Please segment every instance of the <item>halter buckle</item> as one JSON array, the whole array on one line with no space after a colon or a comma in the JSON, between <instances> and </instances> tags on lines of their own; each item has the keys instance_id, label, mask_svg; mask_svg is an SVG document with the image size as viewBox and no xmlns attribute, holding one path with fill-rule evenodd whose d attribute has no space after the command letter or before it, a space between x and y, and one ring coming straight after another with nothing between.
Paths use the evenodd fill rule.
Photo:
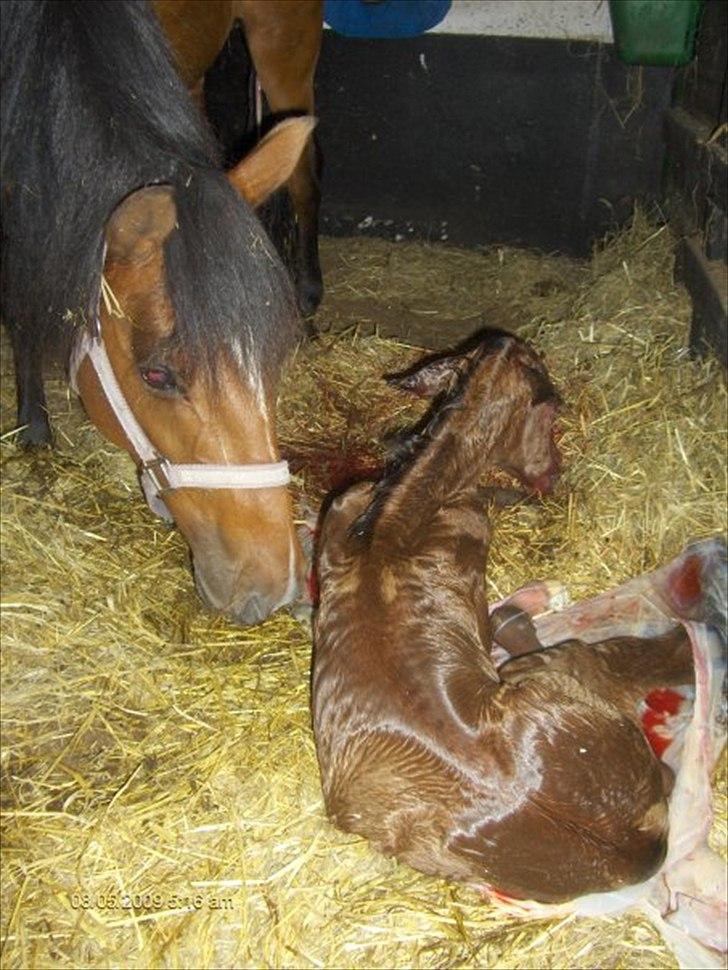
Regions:
<instances>
[{"instance_id":1,"label":"halter buckle","mask_svg":"<svg viewBox=\"0 0 728 970\"><path fill-rule=\"evenodd\" d=\"M167 470L168 463L166 459L161 456L146 462L142 466L142 471L148 478L158 495L171 490L172 487Z\"/></svg>"}]
</instances>

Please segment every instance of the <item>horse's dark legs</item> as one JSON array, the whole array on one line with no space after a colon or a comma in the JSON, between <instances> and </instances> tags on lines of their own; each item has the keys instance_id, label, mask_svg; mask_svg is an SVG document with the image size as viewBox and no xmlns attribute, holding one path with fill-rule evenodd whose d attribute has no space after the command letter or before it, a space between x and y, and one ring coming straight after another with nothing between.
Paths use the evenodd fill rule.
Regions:
<instances>
[{"instance_id":1,"label":"horse's dark legs","mask_svg":"<svg viewBox=\"0 0 728 970\"><path fill-rule=\"evenodd\" d=\"M246 0L239 5L248 46L261 86L273 114L303 112L314 114L314 76L320 48L323 25L323 1L318 0ZM299 306L304 316L309 316L316 310L322 297L323 287L318 252L319 169L321 164L313 136L287 184L298 223L297 240L298 245L296 283Z\"/></svg>"},{"instance_id":2,"label":"horse's dark legs","mask_svg":"<svg viewBox=\"0 0 728 970\"><path fill-rule=\"evenodd\" d=\"M42 372L42 354L38 346L31 346L22 330L13 327L11 331L16 381L19 441L27 447L52 445L52 436L47 411Z\"/></svg>"},{"instance_id":3,"label":"horse's dark legs","mask_svg":"<svg viewBox=\"0 0 728 970\"><path fill-rule=\"evenodd\" d=\"M305 318L315 313L323 294L323 284L318 252L318 216L320 201L320 152L314 136L309 142L300 162L288 183L288 187L297 220L296 288L299 307Z\"/></svg>"}]
</instances>

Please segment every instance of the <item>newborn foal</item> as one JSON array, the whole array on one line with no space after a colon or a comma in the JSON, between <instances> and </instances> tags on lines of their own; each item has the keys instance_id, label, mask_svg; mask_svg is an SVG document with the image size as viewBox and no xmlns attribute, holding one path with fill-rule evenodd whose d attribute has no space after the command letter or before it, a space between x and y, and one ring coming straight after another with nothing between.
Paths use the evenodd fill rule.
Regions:
<instances>
[{"instance_id":1,"label":"newborn foal","mask_svg":"<svg viewBox=\"0 0 728 970\"><path fill-rule=\"evenodd\" d=\"M466 353L440 358L395 381L401 387L424 395L443 395L423 431L412 438L379 484L358 484L334 500L323 522L318 559L320 602L314 623L313 717L326 806L335 825L368 838L380 849L427 873L494 888L511 896L553 902L642 880L656 871L666 851L667 817L664 776L638 725L634 700L656 686L692 681L690 645L681 628L653 641L612 640L590 647L573 642L516 658L497 671L491 656L491 633L483 575L491 535L478 482L493 465L505 469L533 490L549 491L558 473L559 457L551 436L558 399L540 359L528 345L513 336L491 333ZM527 643L510 645L514 654L540 647L526 624Z\"/></svg>"}]
</instances>

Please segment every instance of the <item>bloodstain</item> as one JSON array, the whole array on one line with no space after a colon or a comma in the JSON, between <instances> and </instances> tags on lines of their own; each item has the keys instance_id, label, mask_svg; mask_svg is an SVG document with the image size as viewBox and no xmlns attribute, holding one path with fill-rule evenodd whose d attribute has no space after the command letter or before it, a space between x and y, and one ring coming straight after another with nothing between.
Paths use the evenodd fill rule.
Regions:
<instances>
[{"instance_id":1,"label":"bloodstain","mask_svg":"<svg viewBox=\"0 0 728 970\"><path fill-rule=\"evenodd\" d=\"M660 758L672 740L659 733L656 729L664 726L666 716L661 713L653 711L649 708L642 714L642 725L647 740L656 756Z\"/></svg>"},{"instance_id":2,"label":"bloodstain","mask_svg":"<svg viewBox=\"0 0 728 970\"><path fill-rule=\"evenodd\" d=\"M319 589L318 580L315 568L312 567L307 577L307 590L310 602L312 606L317 607L319 602Z\"/></svg>"},{"instance_id":3,"label":"bloodstain","mask_svg":"<svg viewBox=\"0 0 728 970\"><path fill-rule=\"evenodd\" d=\"M488 890L489 894L506 903L514 901L519 901L520 897L515 896L511 894L507 894L494 888L495 887L489 887Z\"/></svg>"},{"instance_id":4,"label":"bloodstain","mask_svg":"<svg viewBox=\"0 0 728 970\"><path fill-rule=\"evenodd\" d=\"M668 688L653 690L645 699L646 707L642 715L642 726L647 740L656 756L660 758L673 740L665 731L667 718L678 713L685 699L680 693Z\"/></svg>"},{"instance_id":5,"label":"bloodstain","mask_svg":"<svg viewBox=\"0 0 728 970\"><path fill-rule=\"evenodd\" d=\"M668 580L668 589L676 604L680 610L685 611L696 604L702 595L701 580L701 561L698 556L692 555L687 558L685 562Z\"/></svg>"},{"instance_id":6,"label":"bloodstain","mask_svg":"<svg viewBox=\"0 0 728 970\"><path fill-rule=\"evenodd\" d=\"M669 688L659 688L651 692L645 699L645 703L654 711L670 715L674 715L678 713L684 701L684 697L679 693Z\"/></svg>"}]
</instances>

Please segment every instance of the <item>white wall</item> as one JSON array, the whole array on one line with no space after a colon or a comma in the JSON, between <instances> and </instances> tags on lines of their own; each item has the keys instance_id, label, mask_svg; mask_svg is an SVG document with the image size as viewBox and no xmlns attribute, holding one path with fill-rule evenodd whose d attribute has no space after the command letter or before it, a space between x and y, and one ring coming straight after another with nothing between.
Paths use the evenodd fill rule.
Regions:
<instances>
[{"instance_id":1,"label":"white wall","mask_svg":"<svg viewBox=\"0 0 728 970\"><path fill-rule=\"evenodd\" d=\"M613 39L607 0L453 0L452 7L443 21L433 29L432 33L472 34L600 41L612 44Z\"/></svg>"},{"instance_id":2,"label":"white wall","mask_svg":"<svg viewBox=\"0 0 728 970\"><path fill-rule=\"evenodd\" d=\"M442 22L429 32L438 33L547 38L598 41L612 44L613 38L607 0L453 0L451 9Z\"/></svg>"}]
</instances>

